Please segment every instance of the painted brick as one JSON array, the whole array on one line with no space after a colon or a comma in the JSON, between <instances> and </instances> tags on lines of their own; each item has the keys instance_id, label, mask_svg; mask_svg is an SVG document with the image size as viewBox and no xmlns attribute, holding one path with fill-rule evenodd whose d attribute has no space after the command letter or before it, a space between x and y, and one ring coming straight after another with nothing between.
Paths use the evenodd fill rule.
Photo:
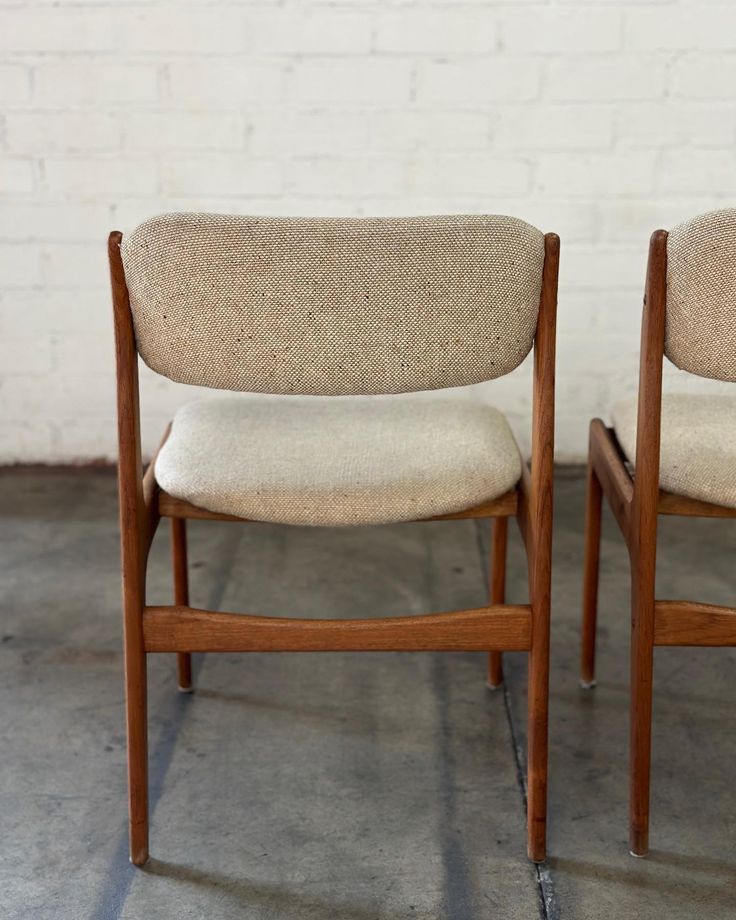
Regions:
<instances>
[{"instance_id":1,"label":"painted brick","mask_svg":"<svg viewBox=\"0 0 736 920\"><path fill-rule=\"evenodd\" d=\"M7 147L11 152L33 154L41 150L50 152L69 151L110 150L120 146L120 126L117 118L109 113L69 111L65 112L12 112L7 115L5 133Z\"/></svg>"},{"instance_id":2,"label":"painted brick","mask_svg":"<svg viewBox=\"0 0 736 920\"><path fill-rule=\"evenodd\" d=\"M492 8L482 12L469 11L462 8L441 7L433 9L419 8L391 11L379 14L376 24L376 49L380 52L397 52L447 54L474 54L494 51L497 44L497 26L495 13Z\"/></svg>"},{"instance_id":3,"label":"painted brick","mask_svg":"<svg viewBox=\"0 0 736 920\"><path fill-rule=\"evenodd\" d=\"M280 166L271 159L245 160L242 156L217 154L210 156L179 156L167 158L163 164L162 173L163 190L167 193L186 196L196 191L216 195L278 194L282 187Z\"/></svg>"},{"instance_id":4,"label":"painted brick","mask_svg":"<svg viewBox=\"0 0 736 920\"><path fill-rule=\"evenodd\" d=\"M637 55L568 57L563 55L550 61L544 83L546 98L563 101L612 101L620 103L630 100L652 99L663 96L667 83L668 60L665 56Z\"/></svg>"},{"instance_id":5,"label":"painted brick","mask_svg":"<svg viewBox=\"0 0 736 920\"><path fill-rule=\"evenodd\" d=\"M581 52L610 52L619 50L622 40L622 20L620 11L608 8L598 8L592 9L582 5L573 9L554 4L534 9L516 9L511 5L499 8L501 48L515 52L551 54L566 54Z\"/></svg>"},{"instance_id":6,"label":"painted brick","mask_svg":"<svg viewBox=\"0 0 736 920\"><path fill-rule=\"evenodd\" d=\"M537 97L540 89L542 62L530 56L495 56L448 62L429 62L420 64L417 79L417 99L424 104L451 103L466 107L485 107L494 102L509 102L522 103Z\"/></svg>"},{"instance_id":7,"label":"painted brick","mask_svg":"<svg viewBox=\"0 0 736 920\"><path fill-rule=\"evenodd\" d=\"M187 210L261 214L389 214L477 212L513 214L562 237L556 454L562 463L584 459L589 416L609 417L610 402L635 393L641 301L648 236L699 212L736 204L736 4L717 0L229 0L174 4L169 0L0 2L0 340L8 357L0 371L0 461L67 461L115 457L113 350L105 242L110 229L130 230L155 212ZM181 388L141 366L144 453L155 447L165 420L181 402L203 395L198 388ZM513 376L472 389L472 397L493 402L506 411L523 450L528 450L531 406L531 360ZM695 389L706 384L667 367L667 385Z\"/></svg>"},{"instance_id":8,"label":"painted brick","mask_svg":"<svg viewBox=\"0 0 736 920\"><path fill-rule=\"evenodd\" d=\"M382 104L392 106L405 104L410 101L413 69L410 62L383 58L362 58L349 61L335 61L315 60L297 63L293 77L294 97L297 102L330 104L335 103L355 105Z\"/></svg>"},{"instance_id":9,"label":"painted brick","mask_svg":"<svg viewBox=\"0 0 736 920\"><path fill-rule=\"evenodd\" d=\"M81 55L70 60L38 65L33 72L35 102L37 107L45 109L56 106L63 110L80 106L111 106L117 103L146 103L156 100L158 91L157 67L150 63L110 63L98 60L93 63Z\"/></svg>"}]
</instances>

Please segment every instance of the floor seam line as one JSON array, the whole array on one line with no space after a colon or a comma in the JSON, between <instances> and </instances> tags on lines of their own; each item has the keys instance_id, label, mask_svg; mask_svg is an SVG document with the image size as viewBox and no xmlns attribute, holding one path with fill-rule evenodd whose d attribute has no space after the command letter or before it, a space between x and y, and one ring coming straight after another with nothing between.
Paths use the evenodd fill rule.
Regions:
<instances>
[{"instance_id":1,"label":"floor seam line","mask_svg":"<svg viewBox=\"0 0 736 920\"><path fill-rule=\"evenodd\" d=\"M525 774L523 753L517 737L512 715L508 680L504 678L501 688L505 714L510 735L518 785L520 789L525 821L527 816L527 788ZM548 868L540 864L534 864L535 877L539 902L540 920L562 920L552 879ZM482 569L487 572L486 584L490 586L491 578L490 545L486 551L482 535L480 519L476 519L476 536Z\"/></svg>"},{"instance_id":2,"label":"floor seam line","mask_svg":"<svg viewBox=\"0 0 736 920\"><path fill-rule=\"evenodd\" d=\"M513 721L510 702L510 692L507 680L503 680L502 691L505 715L509 729L518 785L520 790L524 814L526 820L528 806L527 787L524 772L524 758L517 737ZM539 904L540 920L559 920L560 915L555 906L554 892L551 880L546 872L540 864L533 864Z\"/></svg>"}]
</instances>

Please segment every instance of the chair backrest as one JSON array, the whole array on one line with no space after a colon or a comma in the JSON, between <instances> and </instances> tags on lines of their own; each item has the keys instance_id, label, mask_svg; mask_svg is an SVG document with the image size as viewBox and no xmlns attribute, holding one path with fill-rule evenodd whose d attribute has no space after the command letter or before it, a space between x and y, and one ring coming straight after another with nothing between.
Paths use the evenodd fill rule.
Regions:
<instances>
[{"instance_id":1,"label":"chair backrest","mask_svg":"<svg viewBox=\"0 0 736 920\"><path fill-rule=\"evenodd\" d=\"M667 303L665 341L665 353L675 365L696 375L727 381L736 381L736 209L725 209L704 214L682 223L669 231L667 246Z\"/></svg>"},{"instance_id":2,"label":"chair backrest","mask_svg":"<svg viewBox=\"0 0 736 920\"><path fill-rule=\"evenodd\" d=\"M398 218L283 218L171 213L148 220L122 241L121 249L139 353L152 369L176 381L223 389L280 394L342 395L393 393L467 385L503 376L518 366L531 349L537 321L544 259L543 233L523 221L503 216L445 216Z\"/></svg>"}]
</instances>

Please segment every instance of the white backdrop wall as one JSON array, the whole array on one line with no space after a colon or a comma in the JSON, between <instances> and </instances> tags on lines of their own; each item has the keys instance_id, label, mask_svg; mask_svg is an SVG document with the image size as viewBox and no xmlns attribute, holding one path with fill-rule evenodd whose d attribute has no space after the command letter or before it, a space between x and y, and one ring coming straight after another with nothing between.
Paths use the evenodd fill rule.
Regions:
<instances>
[{"instance_id":1,"label":"white backdrop wall","mask_svg":"<svg viewBox=\"0 0 736 920\"><path fill-rule=\"evenodd\" d=\"M104 247L109 229L131 230L143 218L165 210L317 214L406 214L462 211L511 213L562 236L558 361L558 459L564 463L585 457L587 420L635 389L641 295L648 234L703 210L736 203L736 3L701 0L525 0L445 2L386 0L306 0L208 2L2 0L0 15L0 461L76 462L115 456L113 346ZM507 411L523 443L530 418L529 362L510 378L471 390L467 397L488 399ZM145 371L142 388L146 448L151 449L172 409L193 394Z\"/></svg>"}]
</instances>

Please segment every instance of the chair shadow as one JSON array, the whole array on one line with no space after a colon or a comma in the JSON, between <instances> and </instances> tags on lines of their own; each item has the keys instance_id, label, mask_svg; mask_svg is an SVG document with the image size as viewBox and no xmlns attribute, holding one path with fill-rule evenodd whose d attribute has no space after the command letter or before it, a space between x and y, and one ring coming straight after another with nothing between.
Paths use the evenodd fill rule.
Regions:
<instances>
[{"instance_id":1,"label":"chair shadow","mask_svg":"<svg viewBox=\"0 0 736 920\"><path fill-rule=\"evenodd\" d=\"M198 869L192 866L174 863L151 858L142 870L145 874L162 877L207 889L221 897L225 893L240 907L252 909L261 907L270 915L296 918L304 916L314 920L379 920L393 920L403 920L409 915L415 920L434 920L435 915L415 910L414 906L407 905L406 910L401 913L387 913L384 904L362 905L343 901L331 900L274 884L265 884L241 878L236 878L217 871Z\"/></svg>"},{"instance_id":2,"label":"chair shadow","mask_svg":"<svg viewBox=\"0 0 736 920\"><path fill-rule=\"evenodd\" d=\"M359 723L355 719L351 718L347 707L335 707L331 709L326 706L308 706L298 697L286 700L250 694L215 690L197 686L196 691L197 698L228 704L254 710L270 711L296 717L303 723L331 724L338 725L351 734L362 734Z\"/></svg>"},{"instance_id":3,"label":"chair shadow","mask_svg":"<svg viewBox=\"0 0 736 920\"><path fill-rule=\"evenodd\" d=\"M623 885L630 888L661 890L664 880L662 873L657 871L658 867L673 870L677 873L678 890L682 892L690 888L696 895L718 897L728 896L736 914L736 860L729 861L703 856L696 856L668 851L652 849L644 860L630 857L627 865L617 867L604 863L597 863L564 857L550 857L547 864L553 878L556 873L564 873L574 877L594 879L599 882Z\"/></svg>"}]
</instances>

